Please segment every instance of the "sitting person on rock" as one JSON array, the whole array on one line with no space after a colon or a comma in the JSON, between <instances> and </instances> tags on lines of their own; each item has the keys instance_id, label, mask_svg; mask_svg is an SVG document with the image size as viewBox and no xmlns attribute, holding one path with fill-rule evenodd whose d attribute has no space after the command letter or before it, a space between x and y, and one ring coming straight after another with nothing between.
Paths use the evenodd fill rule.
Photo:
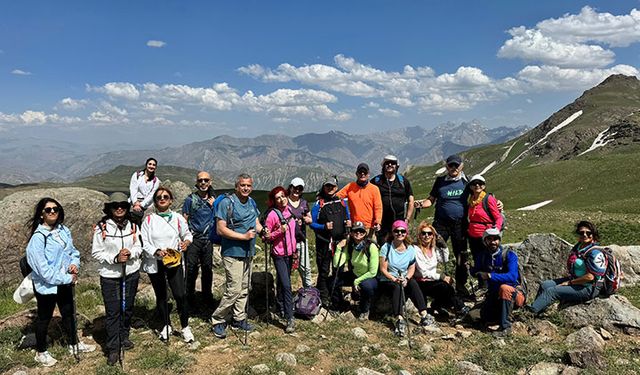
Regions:
<instances>
[{"instance_id":1,"label":"sitting person on rock","mask_svg":"<svg viewBox=\"0 0 640 375\"><path fill-rule=\"evenodd\" d=\"M359 312L358 319L363 321L368 319L371 302L375 294L378 284L376 276L378 272L379 264L379 250L375 243L366 237L367 232L366 228L362 222L355 222L352 228L348 239L342 240L338 245L333 258L333 266L337 271L332 302L334 306L341 306L344 300L343 295L341 290L342 286L349 285L353 286L354 293L359 295Z\"/></svg>"},{"instance_id":2,"label":"sitting person on rock","mask_svg":"<svg viewBox=\"0 0 640 375\"><path fill-rule=\"evenodd\" d=\"M539 314L556 301L563 303L583 303L596 297L599 293L599 281L605 273L607 266L607 261L605 255L595 247L600 239L596 226L588 221L580 221L576 226L576 233L579 242L572 248L567 261L567 271L570 276L557 279L543 281L539 287L535 301L526 308L535 315Z\"/></svg>"},{"instance_id":3,"label":"sitting person on rock","mask_svg":"<svg viewBox=\"0 0 640 375\"><path fill-rule=\"evenodd\" d=\"M501 245L502 234L497 228L488 228L483 235L483 241L485 245L485 250L479 253L471 270L471 275L488 281L488 290L481 311L481 320L488 324L498 321L500 330L495 333L496 336L507 336L511 334L511 327L510 316L514 306L519 307L523 306L526 297L521 288L517 253L503 249Z\"/></svg>"}]
</instances>

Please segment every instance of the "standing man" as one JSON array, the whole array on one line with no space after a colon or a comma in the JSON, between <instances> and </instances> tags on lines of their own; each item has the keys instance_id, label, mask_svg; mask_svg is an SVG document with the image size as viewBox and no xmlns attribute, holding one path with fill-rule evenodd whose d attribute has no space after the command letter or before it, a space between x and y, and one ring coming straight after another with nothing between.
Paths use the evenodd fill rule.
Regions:
<instances>
[{"instance_id":1,"label":"standing man","mask_svg":"<svg viewBox=\"0 0 640 375\"><path fill-rule=\"evenodd\" d=\"M214 220L213 203L215 198L211 186L211 177L209 173L200 170L196 177L196 191L187 197L184 202L182 210L182 214L187 221L191 232L193 236L193 242L188 246L186 254L186 290L189 306L192 308L195 304L195 281L198 276L199 266L202 270L201 287L204 305L213 305L212 287L213 277L212 245L209 239L209 232L214 228Z\"/></svg>"},{"instance_id":2,"label":"standing man","mask_svg":"<svg viewBox=\"0 0 640 375\"><path fill-rule=\"evenodd\" d=\"M381 163L383 173L371 179L371 182L379 188L382 202L382 219L380 229L377 235L378 244L384 242L386 237L391 231L392 224L397 220L402 220L409 223L412 218L414 209L414 197L410 182L402 175L398 173L399 166L397 157L393 155L386 155Z\"/></svg>"},{"instance_id":3,"label":"standing man","mask_svg":"<svg viewBox=\"0 0 640 375\"><path fill-rule=\"evenodd\" d=\"M213 332L215 336L222 339L226 337L226 320L229 315L233 316L232 329L247 331L252 331L254 327L247 322L246 306L248 301L250 272L252 265L252 259L255 254L256 233L269 236L258 220L259 214L256 203L250 196L253 189L253 178L247 174L239 174L235 182L235 193L221 200L216 210L217 232L222 237L221 248L225 273L225 291L218 307L212 316Z\"/></svg>"},{"instance_id":4,"label":"standing man","mask_svg":"<svg viewBox=\"0 0 640 375\"><path fill-rule=\"evenodd\" d=\"M347 198L352 222L362 221L368 233L367 238L371 238L374 232L378 232L381 226L383 209L380 191L376 185L369 183L370 174L369 167L366 163L360 163L356 170L356 181L348 184L335 194L340 198Z\"/></svg>"},{"instance_id":5,"label":"standing man","mask_svg":"<svg viewBox=\"0 0 640 375\"><path fill-rule=\"evenodd\" d=\"M431 207L435 202L435 209L433 226L446 242L450 237L456 260L456 269L455 276L457 292L463 297L469 295L465 286L468 274L467 269L468 255L464 224L465 214L465 207L468 196L465 188L468 181L463 171L464 165L461 156L453 154L446 159L447 175L437 177L427 199L415 202L418 207L426 208Z\"/></svg>"}]
</instances>

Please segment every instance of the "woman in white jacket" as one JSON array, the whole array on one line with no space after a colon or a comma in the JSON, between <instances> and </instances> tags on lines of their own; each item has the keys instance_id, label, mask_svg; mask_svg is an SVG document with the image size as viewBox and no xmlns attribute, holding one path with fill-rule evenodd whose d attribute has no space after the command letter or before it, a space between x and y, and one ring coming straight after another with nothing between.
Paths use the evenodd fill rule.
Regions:
<instances>
[{"instance_id":1,"label":"woman in white jacket","mask_svg":"<svg viewBox=\"0 0 640 375\"><path fill-rule=\"evenodd\" d=\"M111 195L109 202L105 203L103 211L105 215L96 226L93 238L92 255L99 263L100 282L105 308L106 348L108 357L107 364L113 365L120 360L121 350L132 349L134 345L129 338L134 303L139 280L139 271L141 263L142 249L139 235L138 226L131 222L129 213L130 205L125 194L117 192ZM125 290L123 299L122 289Z\"/></svg>"},{"instance_id":2,"label":"woman in white jacket","mask_svg":"<svg viewBox=\"0 0 640 375\"><path fill-rule=\"evenodd\" d=\"M155 293L157 306L156 307L160 317L165 319L165 324L160 333L160 340L167 341L172 331L167 309L167 280L171 289L179 313L183 340L188 343L194 341L194 337L188 324L188 307L186 301L186 295L184 275L182 264L182 254L193 240L188 224L182 215L169 209L174 197L171 191L165 187L159 187L154 195L154 204L157 211L149 215L143 220L141 228L144 254L143 271L147 272L151 281ZM180 253L180 260L176 257Z\"/></svg>"},{"instance_id":3,"label":"woman in white jacket","mask_svg":"<svg viewBox=\"0 0 640 375\"><path fill-rule=\"evenodd\" d=\"M129 187L130 193L129 201L132 205L131 212L132 218L136 223L140 224L145 212L153 203L153 198L156 191L159 188L161 181L155 174L157 167L157 161L153 157L146 160L144 169L139 171L134 172L131 178Z\"/></svg>"}]
</instances>

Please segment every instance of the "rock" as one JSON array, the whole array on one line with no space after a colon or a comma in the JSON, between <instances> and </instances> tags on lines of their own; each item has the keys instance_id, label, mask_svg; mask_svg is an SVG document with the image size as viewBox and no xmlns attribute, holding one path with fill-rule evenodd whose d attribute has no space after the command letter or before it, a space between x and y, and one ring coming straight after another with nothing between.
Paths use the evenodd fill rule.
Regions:
<instances>
[{"instance_id":1,"label":"rock","mask_svg":"<svg viewBox=\"0 0 640 375\"><path fill-rule=\"evenodd\" d=\"M278 371L277 375L286 375L286 372L282 371Z\"/></svg>"},{"instance_id":2,"label":"rock","mask_svg":"<svg viewBox=\"0 0 640 375\"><path fill-rule=\"evenodd\" d=\"M275 358L276 358L276 361L285 363L286 364L291 367L295 367L297 365L297 361L295 355L288 353L282 352L284 353L278 353Z\"/></svg>"},{"instance_id":3,"label":"rock","mask_svg":"<svg viewBox=\"0 0 640 375\"><path fill-rule=\"evenodd\" d=\"M421 345L420 350L424 355L429 356L435 353L434 349L431 345L424 343L426 344Z\"/></svg>"},{"instance_id":4,"label":"rock","mask_svg":"<svg viewBox=\"0 0 640 375\"><path fill-rule=\"evenodd\" d=\"M567 355L571 364L583 368L594 368L603 369L606 365L606 361L600 351L595 351L587 349L575 349L567 351Z\"/></svg>"},{"instance_id":5,"label":"rock","mask_svg":"<svg viewBox=\"0 0 640 375\"><path fill-rule=\"evenodd\" d=\"M161 186L166 187L170 189L174 196L173 202L171 208L172 209L178 212L181 212L182 206L186 197L192 193L192 189L185 183L181 181L176 181L166 180L162 182Z\"/></svg>"},{"instance_id":6,"label":"rock","mask_svg":"<svg viewBox=\"0 0 640 375\"><path fill-rule=\"evenodd\" d=\"M356 321L356 317L354 315L352 311L347 311L340 314L340 319L341 319L347 322L352 322Z\"/></svg>"},{"instance_id":7,"label":"rock","mask_svg":"<svg viewBox=\"0 0 640 375\"><path fill-rule=\"evenodd\" d=\"M581 329L567 336L565 343L569 349L568 348L567 354L571 364L584 368L589 367L603 368L606 363L602 353L604 349L605 343L601 336L590 326Z\"/></svg>"},{"instance_id":8,"label":"rock","mask_svg":"<svg viewBox=\"0 0 640 375\"><path fill-rule=\"evenodd\" d=\"M387 356L387 355L383 353L379 353L375 358L381 363L385 364L390 362L390 360Z\"/></svg>"},{"instance_id":9,"label":"rock","mask_svg":"<svg viewBox=\"0 0 640 375\"><path fill-rule=\"evenodd\" d=\"M488 375L489 373L479 366L471 362L465 361L460 361L455 364L458 374L463 375Z\"/></svg>"},{"instance_id":10,"label":"rock","mask_svg":"<svg viewBox=\"0 0 640 375\"><path fill-rule=\"evenodd\" d=\"M259 364L251 367L251 372L254 374L264 374L269 372L270 370L270 368L265 364Z\"/></svg>"},{"instance_id":11,"label":"rock","mask_svg":"<svg viewBox=\"0 0 640 375\"><path fill-rule=\"evenodd\" d=\"M624 278L622 284L624 286L630 286L638 284L640 281L640 264L638 264L637 260L640 256L640 246L627 246L609 245L617 259L620 261L622 269L624 273Z\"/></svg>"},{"instance_id":12,"label":"rock","mask_svg":"<svg viewBox=\"0 0 640 375\"><path fill-rule=\"evenodd\" d=\"M381 344L379 343L375 343L371 345L371 348L375 350L381 350Z\"/></svg>"},{"instance_id":13,"label":"rock","mask_svg":"<svg viewBox=\"0 0 640 375\"><path fill-rule=\"evenodd\" d=\"M188 344L188 349L194 351L198 349L201 345L199 341L194 341Z\"/></svg>"},{"instance_id":14,"label":"rock","mask_svg":"<svg viewBox=\"0 0 640 375\"><path fill-rule=\"evenodd\" d=\"M370 353L370 349L369 346L365 345L366 346L362 346L360 352L364 354L368 354Z\"/></svg>"},{"instance_id":15,"label":"rock","mask_svg":"<svg viewBox=\"0 0 640 375\"><path fill-rule=\"evenodd\" d=\"M363 367L361 367L355 370L356 375L384 375L384 374L370 369Z\"/></svg>"},{"instance_id":16,"label":"rock","mask_svg":"<svg viewBox=\"0 0 640 375\"><path fill-rule=\"evenodd\" d=\"M326 350L324 349L319 349L318 352L319 355L324 355L326 354Z\"/></svg>"},{"instance_id":17,"label":"rock","mask_svg":"<svg viewBox=\"0 0 640 375\"><path fill-rule=\"evenodd\" d=\"M3 268L0 274L0 283L6 284L22 278L19 268L19 260L25 254L25 250L29 237L24 225L32 216L34 208L40 199L46 197L51 197L57 200L62 205L65 212L65 219L64 223L71 231L75 247L80 251L81 262L82 266L80 282L91 276L97 276L97 263L91 255L93 232L92 224L97 222L104 215L102 210L108 197L100 192L83 188L66 187L60 188L34 189L21 191L11 194L0 201L0 252L0 256L3 260Z\"/></svg>"},{"instance_id":18,"label":"rock","mask_svg":"<svg viewBox=\"0 0 640 375\"><path fill-rule=\"evenodd\" d=\"M467 338L471 336L472 334L472 332L471 331L463 330L458 330L456 333L456 335L463 338Z\"/></svg>"},{"instance_id":19,"label":"rock","mask_svg":"<svg viewBox=\"0 0 640 375\"><path fill-rule=\"evenodd\" d=\"M590 326L581 329L567 336L565 343L569 348L580 347L591 347L600 350L604 350L605 343L601 336Z\"/></svg>"},{"instance_id":20,"label":"rock","mask_svg":"<svg viewBox=\"0 0 640 375\"><path fill-rule=\"evenodd\" d=\"M506 343L504 339L502 338L498 338L491 344L494 345L496 347L502 347L506 346Z\"/></svg>"},{"instance_id":21,"label":"rock","mask_svg":"<svg viewBox=\"0 0 640 375\"><path fill-rule=\"evenodd\" d=\"M599 332L603 339L608 340L612 339L613 337L613 335L608 331L601 327L599 330Z\"/></svg>"},{"instance_id":22,"label":"rock","mask_svg":"<svg viewBox=\"0 0 640 375\"><path fill-rule=\"evenodd\" d=\"M428 326L422 327L423 332L427 334L436 335L442 334L442 332L441 328L435 325L432 325Z\"/></svg>"},{"instance_id":23,"label":"rock","mask_svg":"<svg viewBox=\"0 0 640 375\"><path fill-rule=\"evenodd\" d=\"M451 334L447 334L449 335L442 336L441 339L446 340L455 340L455 335Z\"/></svg>"},{"instance_id":24,"label":"rock","mask_svg":"<svg viewBox=\"0 0 640 375\"><path fill-rule=\"evenodd\" d=\"M609 331L617 330L619 331L640 330L640 310L633 305L624 297L620 295L614 295L607 298L596 298L588 303L571 306L560 311L565 323L573 327L578 328L591 324L597 327L602 327Z\"/></svg>"},{"instance_id":25,"label":"rock","mask_svg":"<svg viewBox=\"0 0 640 375\"><path fill-rule=\"evenodd\" d=\"M409 343L409 341L405 339L401 340L400 340L397 345L399 347L408 347Z\"/></svg>"},{"instance_id":26,"label":"rock","mask_svg":"<svg viewBox=\"0 0 640 375\"><path fill-rule=\"evenodd\" d=\"M304 353L309 351L312 349L308 346L303 344L298 344L296 347L295 351L298 353Z\"/></svg>"},{"instance_id":27,"label":"rock","mask_svg":"<svg viewBox=\"0 0 640 375\"><path fill-rule=\"evenodd\" d=\"M630 364L630 361L626 359L621 358L617 358L615 361L615 363L616 365L625 366Z\"/></svg>"},{"instance_id":28,"label":"rock","mask_svg":"<svg viewBox=\"0 0 640 375\"><path fill-rule=\"evenodd\" d=\"M27 375L27 372L23 370L19 370L15 372L11 375Z\"/></svg>"},{"instance_id":29,"label":"rock","mask_svg":"<svg viewBox=\"0 0 640 375\"><path fill-rule=\"evenodd\" d=\"M336 319L334 319L334 318L329 311L324 308L321 308L320 311L311 321L316 324L320 324L324 322L330 322Z\"/></svg>"},{"instance_id":30,"label":"rock","mask_svg":"<svg viewBox=\"0 0 640 375\"><path fill-rule=\"evenodd\" d=\"M557 326L550 322L546 320L535 320L532 322L532 326L528 332L533 336L538 336L553 337L557 336L558 332Z\"/></svg>"},{"instance_id":31,"label":"rock","mask_svg":"<svg viewBox=\"0 0 640 375\"><path fill-rule=\"evenodd\" d=\"M522 322L517 321L513 323L512 324L512 331L514 334L521 335L526 335L528 332L528 328L526 324Z\"/></svg>"},{"instance_id":32,"label":"rock","mask_svg":"<svg viewBox=\"0 0 640 375\"><path fill-rule=\"evenodd\" d=\"M580 369L572 366L565 366L564 370L562 371L561 375L579 375L580 373Z\"/></svg>"},{"instance_id":33,"label":"rock","mask_svg":"<svg viewBox=\"0 0 640 375\"><path fill-rule=\"evenodd\" d=\"M541 353L542 353L549 357L554 357L558 358L562 357L562 351L548 347L544 347L540 349Z\"/></svg>"},{"instance_id":34,"label":"rock","mask_svg":"<svg viewBox=\"0 0 640 375\"><path fill-rule=\"evenodd\" d=\"M411 375L411 373L409 371L401 369L401 370L398 371L398 375Z\"/></svg>"},{"instance_id":35,"label":"rock","mask_svg":"<svg viewBox=\"0 0 640 375\"><path fill-rule=\"evenodd\" d=\"M543 362L539 362L541 363L536 364L529 369L526 373L528 375L560 375L563 370L565 366L561 364L555 363Z\"/></svg>"},{"instance_id":36,"label":"rock","mask_svg":"<svg viewBox=\"0 0 640 375\"><path fill-rule=\"evenodd\" d=\"M261 337L262 334L258 331L254 331L248 334L250 335L247 335L251 338L257 338Z\"/></svg>"},{"instance_id":37,"label":"rock","mask_svg":"<svg viewBox=\"0 0 640 375\"><path fill-rule=\"evenodd\" d=\"M358 339L363 340L367 340L368 338L368 334L360 327L356 327L351 330L352 334Z\"/></svg>"}]
</instances>

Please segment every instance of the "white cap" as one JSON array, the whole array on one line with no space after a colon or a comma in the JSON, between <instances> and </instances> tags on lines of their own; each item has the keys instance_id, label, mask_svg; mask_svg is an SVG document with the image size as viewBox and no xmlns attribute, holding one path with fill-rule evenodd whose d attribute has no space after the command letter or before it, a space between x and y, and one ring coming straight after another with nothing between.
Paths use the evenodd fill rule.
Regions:
<instances>
[{"instance_id":1,"label":"white cap","mask_svg":"<svg viewBox=\"0 0 640 375\"><path fill-rule=\"evenodd\" d=\"M485 230L482 237L483 242L485 242L487 237L493 236L498 237L501 239L502 239L502 233L496 228L489 228Z\"/></svg>"},{"instance_id":2,"label":"white cap","mask_svg":"<svg viewBox=\"0 0 640 375\"><path fill-rule=\"evenodd\" d=\"M389 154L384 157L380 165L384 167L384 163L387 161L393 161L397 163L398 163L398 158L396 156Z\"/></svg>"},{"instance_id":3,"label":"white cap","mask_svg":"<svg viewBox=\"0 0 640 375\"><path fill-rule=\"evenodd\" d=\"M305 183L303 179L299 177L296 177L292 179L290 184L293 186L300 186L305 187Z\"/></svg>"},{"instance_id":4,"label":"white cap","mask_svg":"<svg viewBox=\"0 0 640 375\"><path fill-rule=\"evenodd\" d=\"M485 184L486 184L486 180L485 179L482 175L478 174L474 175L473 175L469 181L470 184L473 181L480 181Z\"/></svg>"}]
</instances>

